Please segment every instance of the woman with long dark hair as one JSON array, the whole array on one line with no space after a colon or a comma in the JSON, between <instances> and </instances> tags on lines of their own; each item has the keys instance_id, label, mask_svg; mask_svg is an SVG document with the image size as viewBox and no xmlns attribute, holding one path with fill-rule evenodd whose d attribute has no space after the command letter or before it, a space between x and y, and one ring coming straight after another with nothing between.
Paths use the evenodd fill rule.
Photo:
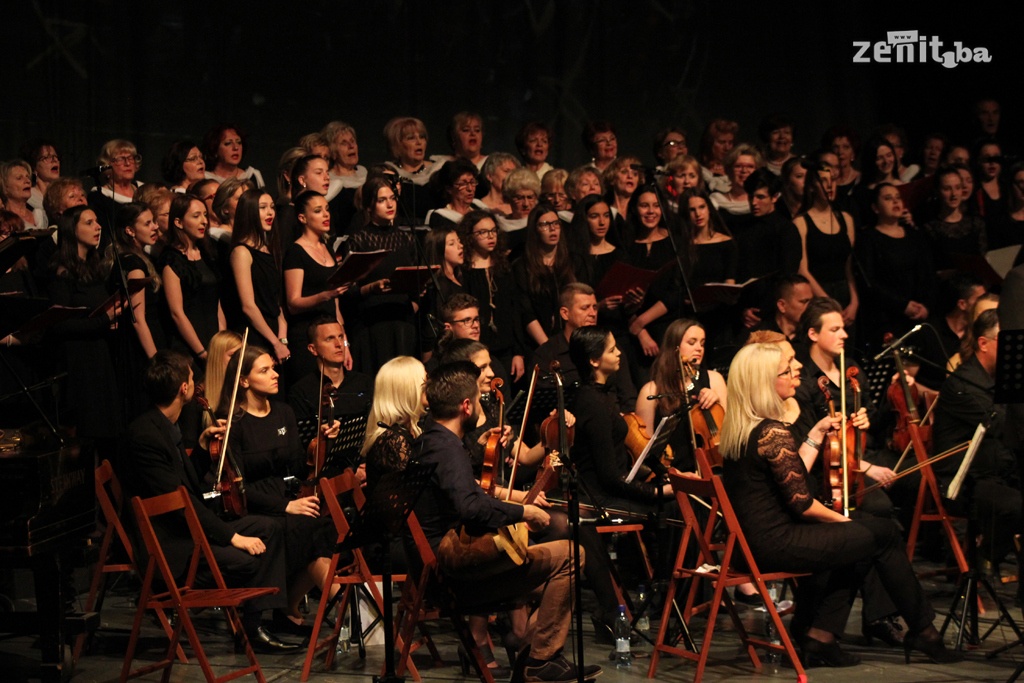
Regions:
<instances>
[{"instance_id":1,"label":"woman with long dark hair","mask_svg":"<svg viewBox=\"0 0 1024 683\"><path fill-rule=\"evenodd\" d=\"M208 224L206 207L202 201L193 195L179 194L172 199L168 220L169 224L168 243L161 253L160 267L171 324L167 328L171 335L171 347L189 353L203 365L207 356L207 345L215 333L227 327L219 296L219 273L214 254L206 237Z\"/></svg>"},{"instance_id":2,"label":"woman with long dark hair","mask_svg":"<svg viewBox=\"0 0 1024 683\"><path fill-rule=\"evenodd\" d=\"M142 358L152 358L159 349L166 348L166 337L160 320L157 295L161 288L161 278L145 250L155 244L159 237L159 228L150 209L145 204L133 203L122 205L118 212L114 231L115 243L124 270L128 280L150 278L152 282L132 295L132 306L135 313L134 329Z\"/></svg>"},{"instance_id":3,"label":"woman with long dark hair","mask_svg":"<svg viewBox=\"0 0 1024 683\"><path fill-rule=\"evenodd\" d=\"M253 336L257 333L272 350L278 363L290 359L291 352L288 347L288 328L281 302L282 298L282 276L280 247L274 230L275 208L273 198L264 190L250 189L243 193L238 201L235 215L230 262L242 312Z\"/></svg>"},{"instance_id":4,"label":"woman with long dark hair","mask_svg":"<svg viewBox=\"0 0 1024 683\"><path fill-rule=\"evenodd\" d=\"M505 234L497 226L494 215L489 212L474 210L465 216L458 228L464 249L463 282L466 292L475 297L479 303L481 339L516 381L525 373L525 331L519 323L518 308L515 304L515 285L505 247Z\"/></svg>"},{"instance_id":5,"label":"woman with long dark hair","mask_svg":"<svg viewBox=\"0 0 1024 683\"><path fill-rule=\"evenodd\" d=\"M562 224L554 207L549 204L538 204L531 212L527 223L524 252L523 256L513 263L512 271L520 296L519 302L521 307L520 317L528 338L537 346L544 344L560 327L558 298L563 286L575 280L567 240L562 238Z\"/></svg>"}]
</instances>

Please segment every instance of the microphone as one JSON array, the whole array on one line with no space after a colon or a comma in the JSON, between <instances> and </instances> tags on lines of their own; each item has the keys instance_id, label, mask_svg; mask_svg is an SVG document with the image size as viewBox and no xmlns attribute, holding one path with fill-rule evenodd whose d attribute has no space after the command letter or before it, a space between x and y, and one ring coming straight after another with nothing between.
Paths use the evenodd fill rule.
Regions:
<instances>
[{"instance_id":1,"label":"microphone","mask_svg":"<svg viewBox=\"0 0 1024 683\"><path fill-rule=\"evenodd\" d=\"M100 164L100 165L83 170L79 172L78 176L88 176L93 178L97 178L103 173L110 170L112 167L106 164Z\"/></svg>"},{"instance_id":2,"label":"microphone","mask_svg":"<svg viewBox=\"0 0 1024 683\"><path fill-rule=\"evenodd\" d=\"M923 325L917 324L898 339L892 342L873 358L872 362L877 363L886 355L899 346L911 336L921 330Z\"/></svg>"}]
</instances>

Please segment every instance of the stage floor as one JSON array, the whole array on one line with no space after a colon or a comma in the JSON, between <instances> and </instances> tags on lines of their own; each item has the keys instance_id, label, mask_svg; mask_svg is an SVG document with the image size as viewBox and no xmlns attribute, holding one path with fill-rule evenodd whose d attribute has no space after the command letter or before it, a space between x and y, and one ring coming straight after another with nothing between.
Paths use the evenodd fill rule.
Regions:
<instances>
[{"instance_id":1,"label":"stage floor","mask_svg":"<svg viewBox=\"0 0 1024 683\"><path fill-rule=\"evenodd\" d=\"M878 645L866 648L859 633L860 617L858 600L850 619L844 647L862 656L862 665L847 669L808 669L810 681L860 682L872 680L896 683L907 681L1005 681L1024 659L1024 647L1017 647L991 660L985 654L1015 639L1009 626L999 625L979 648L967 650L967 661L953 665L932 665L919 655L914 655L909 666L904 663L902 651ZM80 660L70 680L76 683L94 683L118 680L132 618L131 585L116 586L108 598L102 617L102 629L97 633L92 651ZM767 666L757 673L738 649L738 640L728 618L721 618L716 628L711 662L705 674L705 681L793 680L792 669ZM369 681L382 670L383 645L369 645L363 662L354 647L338 656L336 670L325 673L321 659L314 666L311 680ZM463 676L459 668L455 638L447 623L438 622L432 630L445 665L433 669L425 648L414 656L424 680L477 680L475 676ZM585 620L584 638L587 663L601 663L605 668L601 681L608 683L639 681L646 677L651 646L644 643L630 670L618 670L607 660L612 647L595 643L589 620ZM0 682L28 680L32 675L28 668L39 658L33 637L0 640ZM196 619L218 676L245 659L233 654L223 619L207 612ZM262 655L258 657L268 681L299 681L304 653L291 656ZM163 650L165 639L153 620L146 619L136 665L155 659ZM927 579L923 583L939 615L936 624L940 627L949 605L955 585L940 579ZM655 679L663 681L692 681L694 664L672 657L662 657ZM181 682L205 680L194 658L187 664L176 663L170 680ZM1014 603L1016 583L996 586L1013 617L1021 623L1021 610ZM750 630L760 631L764 612L741 606L741 615ZM979 621L982 634L995 619L996 612L986 600L986 612ZM17 609L32 609L30 599L18 600ZM917 569L925 571L932 567L926 563L917 563ZM947 634L947 644L956 634L952 626ZM159 680L159 674L152 674L140 680ZM1012 574L1017 567L1008 565L1003 572ZM584 603L588 603L592 596L585 592ZM500 663L505 660L504 653L497 653ZM699 621L694 625L702 629L705 622Z\"/></svg>"}]
</instances>

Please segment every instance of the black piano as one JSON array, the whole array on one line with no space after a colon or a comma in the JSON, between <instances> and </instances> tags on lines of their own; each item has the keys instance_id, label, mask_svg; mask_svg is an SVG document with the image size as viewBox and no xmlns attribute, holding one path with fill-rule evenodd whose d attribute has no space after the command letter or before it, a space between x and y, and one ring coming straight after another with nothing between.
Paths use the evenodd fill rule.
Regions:
<instances>
[{"instance_id":1,"label":"black piano","mask_svg":"<svg viewBox=\"0 0 1024 683\"><path fill-rule=\"evenodd\" d=\"M0 633L17 634L38 634L40 638L41 662L40 676L43 681L60 681L64 664L65 641L67 636L66 607L69 582L66 578L74 554L80 555L85 539L95 528L94 454L92 448L69 438L62 445L46 431L3 429L0 435L0 564L4 567L27 567L32 569L38 612L0 614Z\"/></svg>"}]
</instances>

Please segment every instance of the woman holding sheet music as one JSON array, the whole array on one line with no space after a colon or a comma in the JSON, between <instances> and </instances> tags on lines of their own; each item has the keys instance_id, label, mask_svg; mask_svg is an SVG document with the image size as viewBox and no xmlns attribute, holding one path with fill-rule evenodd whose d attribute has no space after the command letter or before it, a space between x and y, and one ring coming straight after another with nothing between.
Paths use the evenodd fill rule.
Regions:
<instances>
[{"instance_id":1,"label":"woman holding sheet music","mask_svg":"<svg viewBox=\"0 0 1024 683\"><path fill-rule=\"evenodd\" d=\"M415 355L417 350L417 330L415 317L420 308L416 300L421 292L392 291L391 278L396 268L417 265L415 237L412 232L400 228L394 223L398 204L394 187L387 177L376 176L369 178L362 188L362 203L366 218L365 225L349 237L346 248L351 252L365 252L381 250L389 252L359 285L358 296L353 296L352 303L359 313L353 317L357 326L353 328L355 364L359 371L372 375L389 359L402 355Z\"/></svg>"},{"instance_id":2,"label":"woman holding sheet music","mask_svg":"<svg viewBox=\"0 0 1024 683\"><path fill-rule=\"evenodd\" d=\"M308 344L307 327L311 321L321 316L335 318L344 328L344 321L337 299L348 291L348 286L332 287L327 280L336 267L335 253L326 241L331 225L328 203L324 195L313 191L303 191L292 200L297 219L303 230L301 236L285 250L283 262L284 280L289 329L292 335L290 342L281 341L290 348L304 350ZM289 362L289 377L299 378L317 370L315 360L310 354L302 352ZM352 362L350 357L346 363L346 368L351 369Z\"/></svg>"},{"instance_id":3,"label":"woman holding sheet music","mask_svg":"<svg viewBox=\"0 0 1024 683\"><path fill-rule=\"evenodd\" d=\"M100 250L102 229L94 211L85 205L67 210L60 218L58 224L59 245L52 262L54 273L50 286L49 296L51 305L85 308L82 316L62 321L51 328L51 339L62 348L68 375L61 416L64 423L78 425L77 435L112 441L101 446L117 448L113 440L123 427L120 400L112 352L114 325L122 308L113 306L100 309L108 300L113 290L110 285L113 256L111 248Z\"/></svg>"}]
</instances>

